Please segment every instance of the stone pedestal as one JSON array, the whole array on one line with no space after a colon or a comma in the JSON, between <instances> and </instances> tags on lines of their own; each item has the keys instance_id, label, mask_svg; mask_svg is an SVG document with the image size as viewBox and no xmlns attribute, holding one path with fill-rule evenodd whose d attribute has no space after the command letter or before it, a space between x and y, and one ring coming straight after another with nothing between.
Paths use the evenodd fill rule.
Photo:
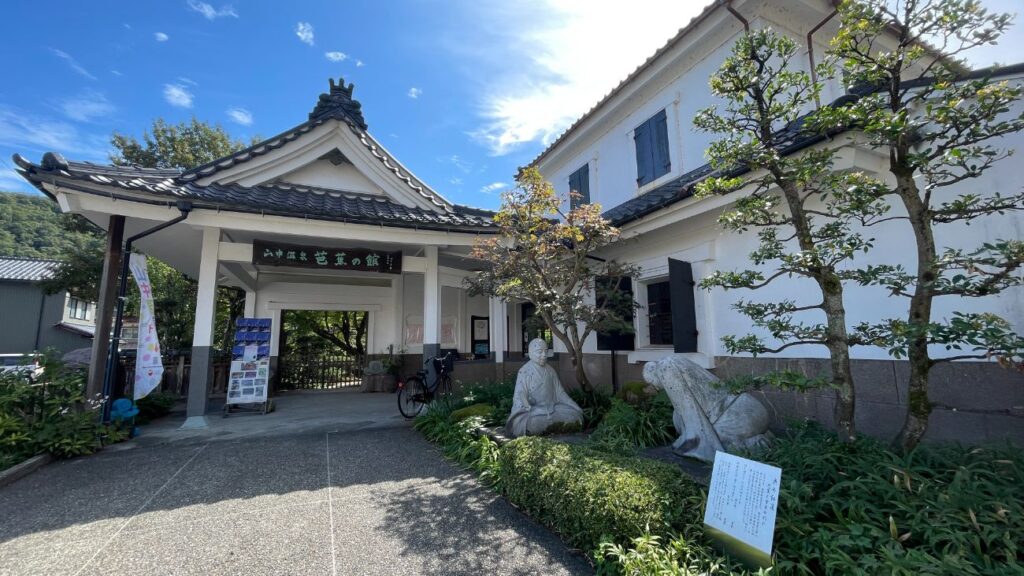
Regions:
<instances>
[{"instance_id":1,"label":"stone pedestal","mask_svg":"<svg viewBox=\"0 0 1024 576\"><path fill-rule=\"evenodd\" d=\"M392 374L387 373L383 374L366 374L362 378L361 392L377 392L394 393L397 387L397 378Z\"/></svg>"}]
</instances>

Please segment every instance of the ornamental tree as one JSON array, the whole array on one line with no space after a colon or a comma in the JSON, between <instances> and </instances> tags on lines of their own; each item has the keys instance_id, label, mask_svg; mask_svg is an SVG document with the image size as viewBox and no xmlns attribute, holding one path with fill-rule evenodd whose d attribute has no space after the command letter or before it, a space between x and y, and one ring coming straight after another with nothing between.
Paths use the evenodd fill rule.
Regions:
<instances>
[{"instance_id":1,"label":"ornamental tree","mask_svg":"<svg viewBox=\"0 0 1024 576\"><path fill-rule=\"evenodd\" d=\"M821 385L822 380L836 389L835 418L840 438L849 442L855 438L854 409L855 393L850 364L850 346L859 343L848 333L841 268L849 267L854 255L870 250L873 240L862 235L854 224L882 217L888 206L867 193L874 188L870 179L859 173L833 171L836 149L827 146L789 154L783 149L792 139L809 136L802 116L817 100L821 88L808 74L789 65L798 50L794 40L765 28L747 33L736 42L731 54L710 81L712 93L725 100L725 106L705 109L694 120L699 129L725 135L711 144L707 154L718 175L700 182L697 195L706 196L744 189L744 193L718 220L727 229L742 233L755 230L760 244L749 256L753 269L715 272L702 280L701 287L756 290L793 277L809 280L815 285L809 304L786 299L771 302L740 300L733 307L751 320L752 325L771 335L772 343L757 334L724 336L723 341L730 353L777 353L793 346L825 345L831 358L828 378L808 380L794 373L775 374L764 381L783 386Z\"/></svg>"},{"instance_id":2,"label":"ornamental tree","mask_svg":"<svg viewBox=\"0 0 1024 576\"><path fill-rule=\"evenodd\" d=\"M564 344L573 361L577 383L585 392L592 392L593 388L583 367L583 344L595 332L633 332L624 312L635 308L635 301L615 282L601 281L607 278L636 277L636 267L596 257L593 253L619 239L619 231L603 218L599 204L586 204L567 211L562 208L567 204L535 168L523 168L516 176L516 188L503 194L502 206L494 218L499 230L498 235L478 240L471 255L488 265L466 280L471 292L499 297L506 300L530 302L555 337Z\"/></svg>"},{"instance_id":3,"label":"ornamental tree","mask_svg":"<svg viewBox=\"0 0 1024 576\"><path fill-rule=\"evenodd\" d=\"M830 45L829 55L842 67L849 82L869 92L847 107L824 111L821 125L856 127L871 146L886 156L890 182L871 193L903 207L902 214L891 218L905 223L913 234L914 268L893 265L873 266L854 275L862 284L886 287L892 295L910 299L907 316L857 326L858 337L888 348L893 357L909 359L909 411L895 444L908 451L925 435L932 406L929 396L929 376L936 363L960 359L992 359L1021 368L1024 342L1005 319L991 313L956 312L946 319L932 315L936 299L988 297L1021 284L1024 243L1019 239L996 240L968 249L939 247L935 233L944 227L982 222L985 216L1024 209L1024 194L985 191L977 179L1013 152L1000 148L998 138L1024 129L1024 114L1010 110L1021 99L1021 88L980 75L969 75L958 59L975 47L995 43L1011 23L1009 14L989 14L977 0L904 0L895 4L884 0L857 0L840 4L841 29ZM937 346L954 352L950 357L934 358L931 353Z\"/></svg>"}]
</instances>

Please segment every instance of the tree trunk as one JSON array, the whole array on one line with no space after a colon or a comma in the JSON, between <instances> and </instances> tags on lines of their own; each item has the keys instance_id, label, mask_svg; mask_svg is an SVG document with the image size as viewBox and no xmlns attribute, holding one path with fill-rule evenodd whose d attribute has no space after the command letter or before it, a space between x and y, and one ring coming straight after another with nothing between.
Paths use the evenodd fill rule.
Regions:
<instances>
[{"instance_id":1,"label":"tree trunk","mask_svg":"<svg viewBox=\"0 0 1024 576\"><path fill-rule=\"evenodd\" d=\"M572 350L572 361L573 361L575 377L577 382L583 391L589 394L593 391L593 389L584 369L583 358L582 351Z\"/></svg>"},{"instance_id":2,"label":"tree trunk","mask_svg":"<svg viewBox=\"0 0 1024 576\"><path fill-rule=\"evenodd\" d=\"M935 244L928 210L921 199L910 170L899 171L894 169L897 177L897 191L906 207L917 245L917 275L915 289L911 299L908 317L908 326L912 335L908 344L907 353L910 370L908 385L908 411L902 428L893 445L905 452L913 449L925 435L932 407L928 395L930 369L934 363L928 351L928 328L931 318L934 282L937 278Z\"/></svg>"},{"instance_id":3,"label":"tree trunk","mask_svg":"<svg viewBox=\"0 0 1024 576\"><path fill-rule=\"evenodd\" d=\"M822 264L813 278L818 285L822 296L822 308L826 316L825 343L830 355L831 382L836 388L835 422L839 439L844 442L851 442L856 439L855 416L855 392L850 359L850 347L845 314L843 286L833 267ZM791 217L800 249L808 252L816 247L807 214L799 191L792 182L787 182L788 176L777 170L774 175L781 184L784 196L790 209Z\"/></svg>"}]
</instances>

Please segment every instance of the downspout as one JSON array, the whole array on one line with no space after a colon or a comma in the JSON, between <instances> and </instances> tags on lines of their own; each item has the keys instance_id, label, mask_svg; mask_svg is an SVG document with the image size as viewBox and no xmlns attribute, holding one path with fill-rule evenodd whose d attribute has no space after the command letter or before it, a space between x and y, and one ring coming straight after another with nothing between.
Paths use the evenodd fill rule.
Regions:
<instances>
[{"instance_id":1,"label":"downspout","mask_svg":"<svg viewBox=\"0 0 1024 576\"><path fill-rule=\"evenodd\" d=\"M183 200L176 203L180 213L178 217L162 223L130 237L126 240L122 254L122 259L117 298L117 306L114 325L111 336L103 385L103 393L104 401L101 420L105 423L109 421L111 406L109 398L112 393L114 375L119 353L119 343L123 326L123 317L131 252L133 242L176 224L188 218L192 208L192 202Z\"/></svg>"},{"instance_id":2,"label":"downspout","mask_svg":"<svg viewBox=\"0 0 1024 576\"><path fill-rule=\"evenodd\" d=\"M733 8L732 4L732 0L729 0L726 5L726 9L736 18L741 22L744 28L745 32L749 33L750 29L750 24L738 11Z\"/></svg>"},{"instance_id":3,"label":"downspout","mask_svg":"<svg viewBox=\"0 0 1024 576\"><path fill-rule=\"evenodd\" d=\"M817 73L815 66L813 39L813 34L821 28L839 12L834 8L825 18L816 25L807 33L806 38L808 52L810 76L813 85L817 85L818 81ZM815 98L816 108L821 109L820 95L818 92L815 92Z\"/></svg>"},{"instance_id":4,"label":"downspout","mask_svg":"<svg viewBox=\"0 0 1024 576\"><path fill-rule=\"evenodd\" d=\"M47 297L45 290L40 289L40 301L34 345L34 351L39 352L41 337L41 330L43 322L43 317L45 310L45 305Z\"/></svg>"}]
</instances>

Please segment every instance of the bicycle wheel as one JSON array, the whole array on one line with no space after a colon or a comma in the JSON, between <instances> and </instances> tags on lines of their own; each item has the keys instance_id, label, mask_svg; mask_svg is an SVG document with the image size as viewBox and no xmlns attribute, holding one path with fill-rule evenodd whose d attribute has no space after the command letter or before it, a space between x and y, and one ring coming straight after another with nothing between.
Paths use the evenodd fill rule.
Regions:
<instances>
[{"instance_id":1,"label":"bicycle wheel","mask_svg":"<svg viewBox=\"0 0 1024 576\"><path fill-rule=\"evenodd\" d=\"M426 389L422 380L417 377L412 377L405 381L399 389L398 398L398 405L400 413L406 418L412 419L421 412L425 403Z\"/></svg>"}]
</instances>

